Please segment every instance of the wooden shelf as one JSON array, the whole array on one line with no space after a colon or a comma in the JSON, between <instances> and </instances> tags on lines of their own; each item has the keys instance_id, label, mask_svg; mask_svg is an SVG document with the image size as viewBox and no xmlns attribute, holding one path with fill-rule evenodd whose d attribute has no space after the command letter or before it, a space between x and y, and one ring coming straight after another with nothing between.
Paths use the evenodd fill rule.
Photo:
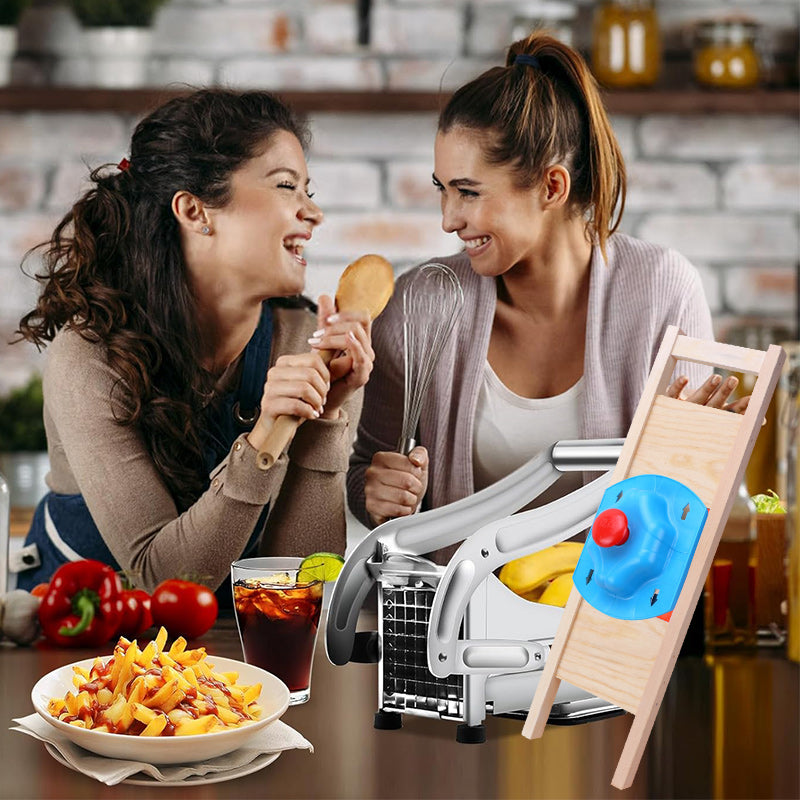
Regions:
<instances>
[{"instance_id":1,"label":"wooden shelf","mask_svg":"<svg viewBox=\"0 0 800 800\"><path fill-rule=\"evenodd\" d=\"M607 107L611 113L634 115L656 113L691 114L777 114L797 116L800 112L800 92L794 89L762 89L750 91L707 91L696 89L674 90L655 89L647 91L608 91L604 93ZM137 114L144 113L173 97L186 94L188 90L170 88L158 89L115 89L36 87L0 87L0 111L106 111ZM437 92L396 91L348 92L340 91L280 92L281 96L299 112L382 113L437 112L448 95Z\"/></svg>"}]
</instances>

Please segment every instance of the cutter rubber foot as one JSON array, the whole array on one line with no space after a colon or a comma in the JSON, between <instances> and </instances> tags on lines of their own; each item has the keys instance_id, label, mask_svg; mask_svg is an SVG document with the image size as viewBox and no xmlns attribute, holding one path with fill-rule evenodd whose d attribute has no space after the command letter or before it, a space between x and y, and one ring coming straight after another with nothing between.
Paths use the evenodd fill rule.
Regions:
<instances>
[{"instance_id":1,"label":"cutter rubber foot","mask_svg":"<svg viewBox=\"0 0 800 800\"><path fill-rule=\"evenodd\" d=\"M382 710L378 710L374 715L374 719L373 728L381 730L394 730L402 728L402 718L401 714L393 712L389 712Z\"/></svg>"},{"instance_id":2,"label":"cutter rubber foot","mask_svg":"<svg viewBox=\"0 0 800 800\"><path fill-rule=\"evenodd\" d=\"M481 724L473 726L465 724L458 724L456 734L456 740L458 743L473 744L480 744L486 741L485 725Z\"/></svg>"}]
</instances>

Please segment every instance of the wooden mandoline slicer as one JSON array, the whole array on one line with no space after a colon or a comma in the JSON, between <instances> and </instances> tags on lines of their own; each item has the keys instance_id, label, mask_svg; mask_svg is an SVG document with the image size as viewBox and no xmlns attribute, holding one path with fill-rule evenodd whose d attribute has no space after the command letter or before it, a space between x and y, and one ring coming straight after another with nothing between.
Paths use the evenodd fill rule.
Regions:
<instances>
[{"instance_id":1,"label":"wooden mandoline slicer","mask_svg":"<svg viewBox=\"0 0 800 800\"><path fill-rule=\"evenodd\" d=\"M611 784L620 790L629 787L633 781L721 535L780 374L786 353L774 344L766 352L688 338L671 326L664 338L611 479L616 483L640 475L661 475L679 482L695 493L709 509L675 605L667 621L659 616L642 619L625 619L623 614L610 616L596 609L573 587L522 732L528 739L542 736L560 681L569 682L617 705L635 716ZM758 375L746 413L742 415L673 399L664 395L678 360L704 364L734 372ZM585 579L576 570L576 582Z\"/></svg>"}]
</instances>

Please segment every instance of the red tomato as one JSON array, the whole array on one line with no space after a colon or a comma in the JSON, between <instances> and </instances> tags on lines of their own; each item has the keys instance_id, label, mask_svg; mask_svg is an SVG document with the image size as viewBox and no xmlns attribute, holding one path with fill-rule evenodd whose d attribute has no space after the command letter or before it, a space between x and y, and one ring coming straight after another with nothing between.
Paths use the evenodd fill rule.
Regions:
<instances>
[{"instance_id":1,"label":"red tomato","mask_svg":"<svg viewBox=\"0 0 800 800\"><path fill-rule=\"evenodd\" d=\"M131 639L138 636L153 625L153 617L151 609L151 597L144 590L138 589L122 591L123 614L116 636L121 635Z\"/></svg>"},{"instance_id":2,"label":"red tomato","mask_svg":"<svg viewBox=\"0 0 800 800\"><path fill-rule=\"evenodd\" d=\"M30 590L30 594L37 597L44 597L47 593L49 589L49 583L39 583Z\"/></svg>"},{"instance_id":3,"label":"red tomato","mask_svg":"<svg viewBox=\"0 0 800 800\"><path fill-rule=\"evenodd\" d=\"M218 610L218 602L213 592L205 586L189 581L177 579L169 579L158 585L152 595L152 613L155 624L166 628L170 635L182 635L190 639L199 637L209 630L217 618Z\"/></svg>"}]
</instances>

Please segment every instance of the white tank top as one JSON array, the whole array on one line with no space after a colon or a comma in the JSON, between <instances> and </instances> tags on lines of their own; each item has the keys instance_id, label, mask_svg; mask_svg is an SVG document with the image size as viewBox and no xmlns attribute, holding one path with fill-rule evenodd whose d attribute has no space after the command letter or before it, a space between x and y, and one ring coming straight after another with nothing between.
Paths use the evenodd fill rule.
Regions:
<instances>
[{"instance_id":1,"label":"white tank top","mask_svg":"<svg viewBox=\"0 0 800 800\"><path fill-rule=\"evenodd\" d=\"M580 411L584 390L584 377L563 393L553 397L532 399L519 396L506 387L486 360L482 383L477 403L473 442L473 466L475 490L480 490L504 477L544 449L560 439L580 439ZM580 486L580 473L567 473L559 482L558 496L565 494Z\"/></svg>"}]
</instances>

